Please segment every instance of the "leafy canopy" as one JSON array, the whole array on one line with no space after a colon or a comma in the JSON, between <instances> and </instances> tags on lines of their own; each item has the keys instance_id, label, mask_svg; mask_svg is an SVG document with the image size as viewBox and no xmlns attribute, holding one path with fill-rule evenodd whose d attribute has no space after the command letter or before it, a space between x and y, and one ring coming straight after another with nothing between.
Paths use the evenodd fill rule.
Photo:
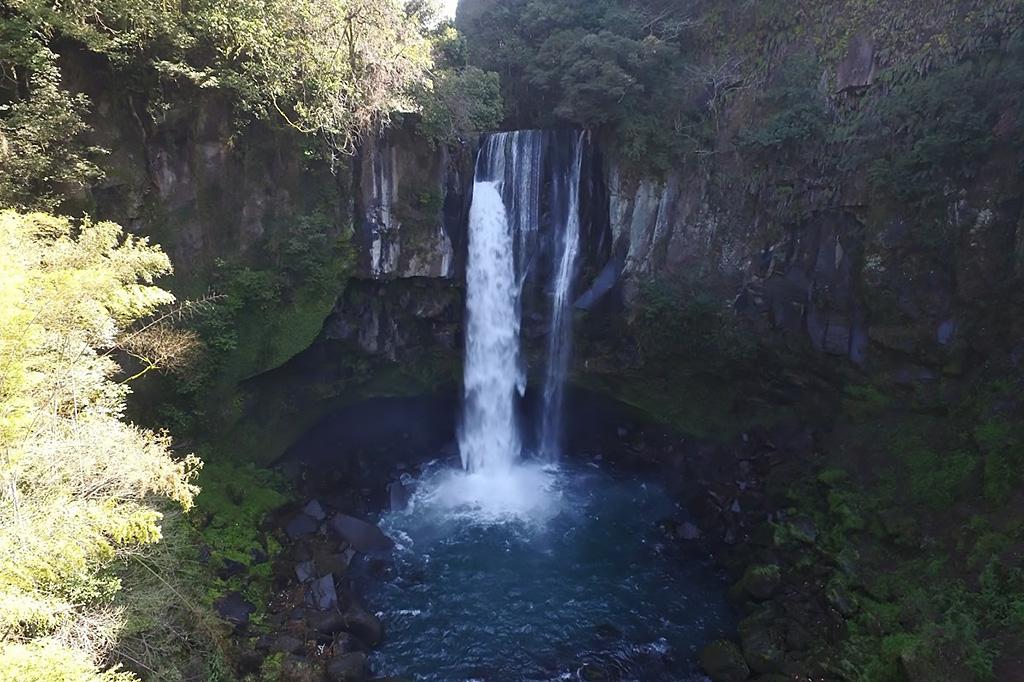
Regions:
<instances>
[{"instance_id":1,"label":"leafy canopy","mask_svg":"<svg viewBox=\"0 0 1024 682\"><path fill-rule=\"evenodd\" d=\"M128 387L114 380L120 369L109 352L126 327L174 299L152 282L171 270L167 256L144 240L124 235L120 227L110 222L73 224L67 219L39 213L27 214L0 210L0 679L121 680L125 675L99 673L124 621L114 601L122 585L115 566L161 539L161 508L170 502L188 510L197 491L190 481L200 463L193 457L172 459L168 437L127 424L123 418Z\"/></svg>"},{"instance_id":2,"label":"leafy canopy","mask_svg":"<svg viewBox=\"0 0 1024 682\"><path fill-rule=\"evenodd\" d=\"M688 68L686 39L689 24L683 3L598 0L584 3L567 0L465 0L459 7L459 24L467 36L470 63L484 70L500 73L507 121L518 128L567 124L588 128L604 128L613 131L626 157L658 172L666 169L673 158L682 152L692 136L694 108L690 106L694 79Z\"/></svg>"}]
</instances>

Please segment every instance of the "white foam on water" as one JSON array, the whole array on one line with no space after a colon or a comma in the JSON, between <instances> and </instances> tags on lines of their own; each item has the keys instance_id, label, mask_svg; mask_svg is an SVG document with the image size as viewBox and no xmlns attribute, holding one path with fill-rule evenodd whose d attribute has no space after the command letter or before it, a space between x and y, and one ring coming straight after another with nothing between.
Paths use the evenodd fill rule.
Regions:
<instances>
[{"instance_id":1,"label":"white foam on water","mask_svg":"<svg viewBox=\"0 0 1024 682\"><path fill-rule=\"evenodd\" d=\"M456 521L461 525L486 526L503 523L518 523L528 527L541 527L561 511L563 498L558 468L525 461L498 471L486 470L473 472L445 469L425 474L410 504L410 512L426 523L441 526L447 521Z\"/></svg>"}]
</instances>

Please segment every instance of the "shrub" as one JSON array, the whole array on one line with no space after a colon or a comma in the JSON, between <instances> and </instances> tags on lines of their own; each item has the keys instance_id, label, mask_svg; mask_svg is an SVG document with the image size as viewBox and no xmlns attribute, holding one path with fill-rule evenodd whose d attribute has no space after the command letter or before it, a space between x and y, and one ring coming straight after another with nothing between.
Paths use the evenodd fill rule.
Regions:
<instances>
[{"instance_id":1,"label":"shrub","mask_svg":"<svg viewBox=\"0 0 1024 682\"><path fill-rule=\"evenodd\" d=\"M123 613L115 602L123 581L114 569L119 561L142 555L163 536L161 509L169 502L188 510L197 491L191 481L200 464L196 458L173 459L168 436L141 429L122 420L129 387L114 380L120 369L111 354L121 330L174 299L151 282L171 270L167 256L144 240L125 235L120 227L110 222L73 224L67 219L44 214L20 214L10 210L0 212L0 453L0 479L0 679L124 680L126 675L101 671L124 622Z\"/></svg>"}]
</instances>

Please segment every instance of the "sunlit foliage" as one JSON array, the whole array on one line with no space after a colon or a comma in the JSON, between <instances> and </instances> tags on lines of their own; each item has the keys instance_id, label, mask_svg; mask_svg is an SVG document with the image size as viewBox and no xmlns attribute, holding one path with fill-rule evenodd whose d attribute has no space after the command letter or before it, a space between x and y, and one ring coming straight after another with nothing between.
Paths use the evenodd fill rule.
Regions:
<instances>
[{"instance_id":1,"label":"sunlit foliage","mask_svg":"<svg viewBox=\"0 0 1024 682\"><path fill-rule=\"evenodd\" d=\"M23 214L8 210L0 212L0 679L126 680L125 673L103 672L124 619L116 598L122 586L118 567L131 557L140 556L162 537L161 509L170 502L188 510L197 491L191 481L200 463L194 457L172 458L168 437L127 424L123 417L128 387L116 380L120 369L111 352L126 327L174 299L152 282L170 271L169 259L157 248L127 235L114 223L73 222L46 214Z\"/></svg>"}]
</instances>

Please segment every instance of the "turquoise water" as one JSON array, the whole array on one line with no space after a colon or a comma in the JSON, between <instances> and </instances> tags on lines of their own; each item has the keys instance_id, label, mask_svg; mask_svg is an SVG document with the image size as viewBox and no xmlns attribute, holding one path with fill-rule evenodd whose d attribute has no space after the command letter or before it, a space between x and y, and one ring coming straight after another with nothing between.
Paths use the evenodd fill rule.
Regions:
<instances>
[{"instance_id":1,"label":"turquoise water","mask_svg":"<svg viewBox=\"0 0 1024 682\"><path fill-rule=\"evenodd\" d=\"M436 471L426 474L410 511L385 515L381 525L398 543L394 568L368 588L368 604L383 617L388 635L371 662L377 675L400 675L418 680L485 681L602 679L653 682L703 679L696 671L697 652L704 643L727 633L734 621L724 598L725 584L704 562L681 556L676 548L667 547L657 530L657 520L680 512L655 480L616 477L588 464L553 470L530 470L521 486L512 485L498 495L452 495L450 488L464 485L457 474ZM493 498L511 494L495 506Z\"/></svg>"}]
</instances>

